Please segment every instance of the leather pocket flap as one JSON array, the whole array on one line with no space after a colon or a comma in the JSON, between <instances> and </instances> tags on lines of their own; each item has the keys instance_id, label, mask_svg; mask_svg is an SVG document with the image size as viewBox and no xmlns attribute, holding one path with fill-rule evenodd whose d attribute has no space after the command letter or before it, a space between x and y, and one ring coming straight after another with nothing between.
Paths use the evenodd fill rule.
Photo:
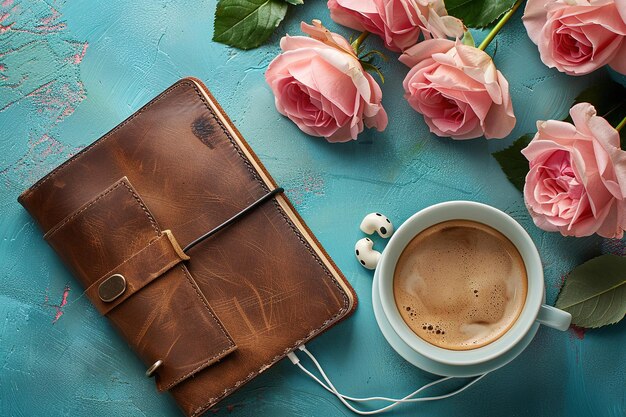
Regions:
<instances>
[{"instance_id":1,"label":"leather pocket flap","mask_svg":"<svg viewBox=\"0 0 626 417\"><path fill-rule=\"evenodd\" d=\"M183 262L189 258L180 248L171 232L162 230L128 179L124 177L48 231L44 237L66 262L87 289L86 293L98 310L109 318L148 367L160 360L162 364L155 371L159 390L166 390L217 361L237 348L199 289Z\"/></svg>"},{"instance_id":2,"label":"leather pocket flap","mask_svg":"<svg viewBox=\"0 0 626 417\"><path fill-rule=\"evenodd\" d=\"M89 286L85 292L91 300L94 305L102 314L106 314L154 280L181 262L190 259L179 246L171 231L165 230L160 236L156 237L143 248Z\"/></svg>"}]
</instances>

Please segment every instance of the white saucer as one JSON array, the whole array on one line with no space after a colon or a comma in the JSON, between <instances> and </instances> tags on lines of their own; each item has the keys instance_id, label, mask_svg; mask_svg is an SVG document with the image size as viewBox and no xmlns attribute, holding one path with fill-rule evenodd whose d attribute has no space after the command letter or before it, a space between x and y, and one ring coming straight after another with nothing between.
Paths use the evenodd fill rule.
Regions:
<instances>
[{"instance_id":1,"label":"white saucer","mask_svg":"<svg viewBox=\"0 0 626 417\"><path fill-rule=\"evenodd\" d=\"M403 341L394 330L384 314L380 298L378 270L374 273L372 302L374 312L378 325L384 336L393 349L408 362L421 369L434 374L443 376L466 377L475 376L496 370L505 365L517 357L529 344L538 330L539 323L533 324L528 333L519 343L503 355L492 360L484 363L474 365L460 366L448 365L436 362L419 354Z\"/></svg>"}]
</instances>

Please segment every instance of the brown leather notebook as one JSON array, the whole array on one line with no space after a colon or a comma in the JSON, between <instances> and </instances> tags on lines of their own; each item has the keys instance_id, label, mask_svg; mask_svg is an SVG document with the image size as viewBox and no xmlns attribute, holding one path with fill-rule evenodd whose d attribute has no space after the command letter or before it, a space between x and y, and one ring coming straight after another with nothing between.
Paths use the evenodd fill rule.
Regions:
<instances>
[{"instance_id":1,"label":"brown leather notebook","mask_svg":"<svg viewBox=\"0 0 626 417\"><path fill-rule=\"evenodd\" d=\"M356 296L346 280L283 194L273 195L222 230L189 249L183 249L206 232L213 229L278 187L202 82L189 78L179 81L97 141L48 174L19 197L19 201L37 221L49 243L84 286L86 294L101 314L105 314L153 374L159 391L169 391L187 416L198 416L302 344L350 314L356 306Z\"/></svg>"}]
</instances>

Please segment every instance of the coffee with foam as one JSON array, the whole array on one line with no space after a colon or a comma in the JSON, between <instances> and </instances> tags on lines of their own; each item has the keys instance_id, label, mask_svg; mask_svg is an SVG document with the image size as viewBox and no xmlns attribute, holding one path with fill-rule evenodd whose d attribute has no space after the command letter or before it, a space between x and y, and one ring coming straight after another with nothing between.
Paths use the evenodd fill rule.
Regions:
<instances>
[{"instance_id":1,"label":"coffee with foam","mask_svg":"<svg viewBox=\"0 0 626 417\"><path fill-rule=\"evenodd\" d=\"M477 222L464 220L453 220L434 225L418 234L406 247L400 256L395 269L393 284L395 302L404 321L417 336L438 347L453 350L470 350L489 344L504 334L516 321L524 306L528 286L526 271L522 257L511 241L495 229Z\"/></svg>"}]
</instances>

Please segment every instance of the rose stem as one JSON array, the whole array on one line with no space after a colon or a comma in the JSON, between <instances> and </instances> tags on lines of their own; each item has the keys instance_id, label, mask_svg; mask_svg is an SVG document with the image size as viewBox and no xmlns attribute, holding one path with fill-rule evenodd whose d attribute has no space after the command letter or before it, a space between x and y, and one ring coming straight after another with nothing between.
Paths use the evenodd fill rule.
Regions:
<instances>
[{"instance_id":1,"label":"rose stem","mask_svg":"<svg viewBox=\"0 0 626 417\"><path fill-rule=\"evenodd\" d=\"M625 125L626 127L626 117L624 117L621 121L615 128L615 130L619 132Z\"/></svg>"},{"instance_id":2,"label":"rose stem","mask_svg":"<svg viewBox=\"0 0 626 417\"><path fill-rule=\"evenodd\" d=\"M486 37L477 48L484 51L496 35L502 28L516 11L524 0L517 0L511 9L505 14L502 17L494 27L487 35Z\"/></svg>"},{"instance_id":3,"label":"rose stem","mask_svg":"<svg viewBox=\"0 0 626 417\"><path fill-rule=\"evenodd\" d=\"M363 31L355 41L353 41L351 45L356 54L358 54L359 49L362 42L368 37L370 33L367 31Z\"/></svg>"}]
</instances>

